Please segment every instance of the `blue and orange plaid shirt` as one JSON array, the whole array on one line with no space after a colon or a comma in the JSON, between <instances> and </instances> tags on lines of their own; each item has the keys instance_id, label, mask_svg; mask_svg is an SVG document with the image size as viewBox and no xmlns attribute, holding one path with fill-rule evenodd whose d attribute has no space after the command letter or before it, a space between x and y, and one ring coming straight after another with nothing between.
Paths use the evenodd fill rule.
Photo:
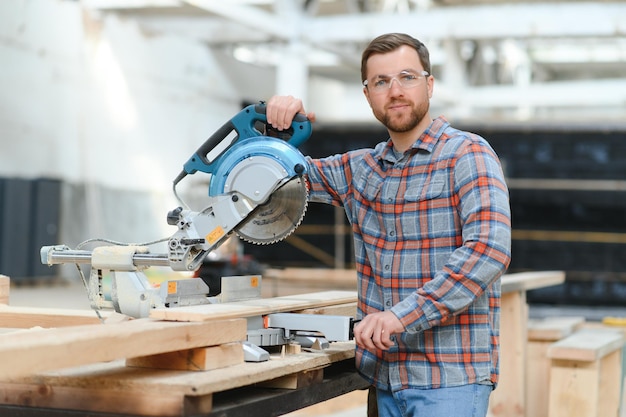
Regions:
<instances>
[{"instance_id":1,"label":"blue and orange plaid shirt","mask_svg":"<svg viewBox=\"0 0 626 417\"><path fill-rule=\"evenodd\" d=\"M363 149L309 161L310 200L343 206L353 231L358 279L358 319L375 312L391 310L405 326L406 331L392 336L394 345L389 351L356 349L356 363L360 373L378 388L393 391L408 388L440 388L475 383L496 385L498 378L500 298L500 278L510 263L511 227L508 191L498 157L488 143L479 136L452 128L443 117L434 120L409 151L396 154L390 140L380 143L373 149Z\"/></svg>"}]
</instances>

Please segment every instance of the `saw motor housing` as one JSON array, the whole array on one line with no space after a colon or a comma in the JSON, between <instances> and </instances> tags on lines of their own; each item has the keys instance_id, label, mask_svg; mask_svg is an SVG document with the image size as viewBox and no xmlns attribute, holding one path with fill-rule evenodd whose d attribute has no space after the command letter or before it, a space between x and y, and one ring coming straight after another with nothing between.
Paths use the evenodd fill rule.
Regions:
<instances>
[{"instance_id":1,"label":"saw motor housing","mask_svg":"<svg viewBox=\"0 0 626 417\"><path fill-rule=\"evenodd\" d=\"M210 175L208 193L209 203L205 209L199 212L178 208L169 213L167 223L178 226L178 231L169 240L169 257L171 269L183 271L196 270L209 252L218 246L234 231L250 243L267 244L282 240L294 231L300 223L306 210L308 192L304 178L307 171L306 158L296 149L311 135L311 123L302 115L297 115L292 123L288 140L263 135L255 126L267 123L264 104L249 105L226 123L202 144L184 165L183 170L174 181L174 190L179 182L188 175L201 171Z\"/></svg>"}]
</instances>

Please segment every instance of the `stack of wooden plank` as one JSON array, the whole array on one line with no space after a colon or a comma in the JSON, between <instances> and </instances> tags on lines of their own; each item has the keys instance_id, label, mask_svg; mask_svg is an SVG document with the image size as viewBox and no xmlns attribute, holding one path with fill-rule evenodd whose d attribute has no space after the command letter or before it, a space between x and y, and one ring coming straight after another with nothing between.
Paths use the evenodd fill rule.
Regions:
<instances>
[{"instance_id":1,"label":"stack of wooden plank","mask_svg":"<svg viewBox=\"0 0 626 417\"><path fill-rule=\"evenodd\" d=\"M246 339L246 317L277 312L336 313L356 312L356 293L346 291L327 291L317 293L199 306L154 310L151 319L121 320L115 315L106 315L105 325L91 312L16 307L0 304L0 328L23 328L0 336L0 407L24 406L63 410L77 410L151 416L181 416L210 413L214 406L214 394L262 383L286 389L322 381L325 367L354 358L354 342L332 343L330 349L273 355L268 362L248 363L243 361L242 341Z\"/></svg>"}]
</instances>

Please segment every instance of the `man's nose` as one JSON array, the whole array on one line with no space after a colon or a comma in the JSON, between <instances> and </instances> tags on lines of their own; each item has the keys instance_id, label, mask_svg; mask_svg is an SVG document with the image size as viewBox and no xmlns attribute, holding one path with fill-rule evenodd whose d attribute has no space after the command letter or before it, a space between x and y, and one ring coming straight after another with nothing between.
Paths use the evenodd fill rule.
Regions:
<instances>
[{"instance_id":1,"label":"man's nose","mask_svg":"<svg viewBox=\"0 0 626 417\"><path fill-rule=\"evenodd\" d=\"M399 80L395 77L394 77L390 79L389 84L389 90L392 91L392 90L395 92L399 91L403 91L403 88ZM395 89L394 86L394 81L395 83Z\"/></svg>"}]
</instances>

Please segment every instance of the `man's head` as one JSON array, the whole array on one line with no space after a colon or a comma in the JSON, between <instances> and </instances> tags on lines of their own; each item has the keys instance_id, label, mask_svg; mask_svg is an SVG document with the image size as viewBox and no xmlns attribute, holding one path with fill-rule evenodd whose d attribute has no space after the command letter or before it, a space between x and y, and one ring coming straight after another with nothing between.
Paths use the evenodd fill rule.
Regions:
<instances>
[{"instance_id":1,"label":"man's head","mask_svg":"<svg viewBox=\"0 0 626 417\"><path fill-rule=\"evenodd\" d=\"M430 74L430 62L428 50L421 42L405 34L392 33L380 36L373 40L363 52L362 65L363 92L375 116L388 130L397 149L404 149L415 141L431 121L429 113L430 101L433 91L434 79Z\"/></svg>"},{"instance_id":2,"label":"man's head","mask_svg":"<svg viewBox=\"0 0 626 417\"><path fill-rule=\"evenodd\" d=\"M424 70L431 74L431 69L429 51L423 43L407 34L399 33L390 33L379 36L371 41L362 53L361 70L361 81L364 82L367 78L367 62L372 55L389 53L399 48L404 45L414 48L417 53Z\"/></svg>"}]
</instances>

